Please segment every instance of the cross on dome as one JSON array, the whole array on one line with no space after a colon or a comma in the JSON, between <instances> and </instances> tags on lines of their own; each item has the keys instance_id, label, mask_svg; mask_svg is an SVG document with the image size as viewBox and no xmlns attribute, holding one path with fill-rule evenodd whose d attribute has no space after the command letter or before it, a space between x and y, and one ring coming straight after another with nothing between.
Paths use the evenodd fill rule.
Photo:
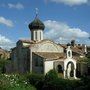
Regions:
<instances>
[{"instance_id":1,"label":"cross on dome","mask_svg":"<svg viewBox=\"0 0 90 90\"><path fill-rule=\"evenodd\" d=\"M39 13L39 9L37 8L35 8L36 12L36 18L37 18Z\"/></svg>"}]
</instances>

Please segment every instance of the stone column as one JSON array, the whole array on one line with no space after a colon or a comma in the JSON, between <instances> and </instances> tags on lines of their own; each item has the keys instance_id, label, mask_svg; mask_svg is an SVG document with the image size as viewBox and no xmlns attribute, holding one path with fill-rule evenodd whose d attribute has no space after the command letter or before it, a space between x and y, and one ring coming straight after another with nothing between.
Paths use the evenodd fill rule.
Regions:
<instances>
[{"instance_id":1,"label":"stone column","mask_svg":"<svg viewBox=\"0 0 90 90\"><path fill-rule=\"evenodd\" d=\"M76 80L76 69L74 69L74 77Z\"/></svg>"},{"instance_id":2,"label":"stone column","mask_svg":"<svg viewBox=\"0 0 90 90\"><path fill-rule=\"evenodd\" d=\"M30 48L30 72L32 72L32 50Z\"/></svg>"},{"instance_id":3,"label":"stone column","mask_svg":"<svg viewBox=\"0 0 90 90\"><path fill-rule=\"evenodd\" d=\"M70 73L68 69L67 72L67 78L70 78Z\"/></svg>"},{"instance_id":4,"label":"stone column","mask_svg":"<svg viewBox=\"0 0 90 90\"><path fill-rule=\"evenodd\" d=\"M71 68L71 62L68 66L67 71L67 77L70 78Z\"/></svg>"},{"instance_id":5,"label":"stone column","mask_svg":"<svg viewBox=\"0 0 90 90\"><path fill-rule=\"evenodd\" d=\"M64 79L66 78L66 70L63 71Z\"/></svg>"}]
</instances>

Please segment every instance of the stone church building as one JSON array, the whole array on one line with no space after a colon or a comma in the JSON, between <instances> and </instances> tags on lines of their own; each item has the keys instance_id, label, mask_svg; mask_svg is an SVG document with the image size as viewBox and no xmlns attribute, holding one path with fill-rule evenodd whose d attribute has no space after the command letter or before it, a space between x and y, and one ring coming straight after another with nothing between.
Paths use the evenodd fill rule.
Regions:
<instances>
[{"instance_id":1,"label":"stone church building","mask_svg":"<svg viewBox=\"0 0 90 90\"><path fill-rule=\"evenodd\" d=\"M80 74L87 73L86 67L84 63L84 65L77 63L79 58L81 58L85 57L85 53L87 53L86 45L82 46L75 44L75 42L73 39L70 44L64 45L66 44L58 44L52 41L53 40L44 39L43 36L44 33L43 32L45 28L45 26L43 22L36 16L34 20L29 24L29 28L31 32L31 40L20 40L16 43L16 47L12 49L11 58L14 64L13 68L14 72L24 73L31 72L43 74L45 74L49 71L53 69L57 71L59 73L61 73L64 78L68 78L73 77L76 79L76 72L77 70ZM83 65L84 69L82 69L81 65L82 67Z\"/></svg>"}]
</instances>

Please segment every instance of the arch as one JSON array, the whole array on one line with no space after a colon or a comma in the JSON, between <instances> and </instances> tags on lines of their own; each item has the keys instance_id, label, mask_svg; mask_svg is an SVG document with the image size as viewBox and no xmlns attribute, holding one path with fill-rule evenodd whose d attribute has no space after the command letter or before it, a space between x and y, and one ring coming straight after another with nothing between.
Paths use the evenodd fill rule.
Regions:
<instances>
[{"instance_id":1,"label":"arch","mask_svg":"<svg viewBox=\"0 0 90 90\"><path fill-rule=\"evenodd\" d=\"M70 60L67 64L67 68L71 63L72 67L74 67L74 63L71 61Z\"/></svg>"},{"instance_id":2,"label":"arch","mask_svg":"<svg viewBox=\"0 0 90 90\"><path fill-rule=\"evenodd\" d=\"M64 61L64 67L65 71L67 68L67 64L70 62L72 62L74 65L74 69L76 69L76 60L72 59L67 59L65 60Z\"/></svg>"},{"instance_id":3,"label":"arch","mask_svg":"<svg viewBox=\"0 0 90 90\"><path fill-rule=\"evenodd\" d=\"M76 60L72 59L66 59L64 62L64 78L68 78L72 77L76 79Z\"/></svg>"},{"instance_id":4,"label":"arch","mask_svg":"<svg viewBox=\"0 0 90 90\"><path fill-rule=\"evenodd\" d=\"M67 73L69 77L73 77L74 75L74 63L70 61L69 63L68 61L67 68Z\"/></svg>"}]
</instances>

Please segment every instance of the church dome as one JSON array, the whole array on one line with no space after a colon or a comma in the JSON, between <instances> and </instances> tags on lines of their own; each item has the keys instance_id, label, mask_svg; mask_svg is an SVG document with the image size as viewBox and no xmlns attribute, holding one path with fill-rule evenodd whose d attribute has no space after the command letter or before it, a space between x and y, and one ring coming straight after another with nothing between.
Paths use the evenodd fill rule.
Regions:
<instances>
[{"instance_id":1,"label":"church dome","mask_svg":"<svg viewBox=\"0 0 90 90\"><path fill-rule=\"evenodd\" d=\"M34 20L35 21L33 21L29 24L29 28L30 30L34 30L37 29L35 30L39 29L44 30L45 26L41 20L36 17Z\"/></svg>"}]
</instances>

